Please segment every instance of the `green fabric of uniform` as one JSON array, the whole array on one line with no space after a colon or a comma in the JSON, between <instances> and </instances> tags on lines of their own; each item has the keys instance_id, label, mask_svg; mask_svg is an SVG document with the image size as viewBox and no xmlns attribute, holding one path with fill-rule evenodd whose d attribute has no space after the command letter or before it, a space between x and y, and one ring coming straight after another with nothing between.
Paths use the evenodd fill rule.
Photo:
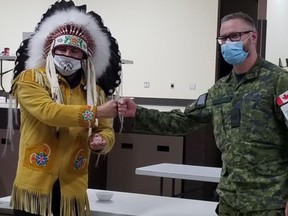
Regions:
<instances>
[{"instance_id":1,"label":"green fabric of uniform","mask_svg":"<svg viewBox=\"0 0 288 216\"><path fill-rule=\"evenodd\" d=\"M220 198L219 205L219 215L224 216L285 216L284 208L281 209L269 210L253 211L245 213L240 213L242 212L230 206L221 199Z\"/></svg>"},{"instance_id":2,"label":"green fabric of uniform","mask_svg":"<svg viewBox=\"0 0 288 216\"><path fill-rule=\"evenodd\" d=\"M288 90L288 72L269 62L259 57L255 64L246 74L240 82L238 82L233 72L217 81L213 87L209 89L205 107L200 109L196 109L196 105L197 101L186 107L184 113L179 110L174 110L170 112L160 112L157 110L150 111L142 107L138 107L134 124L135 131L143 131L156 134L183 134L196 128L210 121L213 122L214 130L214 134L217 146L220 150L223 164L220 182L217 189L219 196L235 209L241 210L242 213L256 211L278 209L284 208L285 204L288 199L288 135L284 118L276 102L276 97Z\"/></svg>"}]
</instances>

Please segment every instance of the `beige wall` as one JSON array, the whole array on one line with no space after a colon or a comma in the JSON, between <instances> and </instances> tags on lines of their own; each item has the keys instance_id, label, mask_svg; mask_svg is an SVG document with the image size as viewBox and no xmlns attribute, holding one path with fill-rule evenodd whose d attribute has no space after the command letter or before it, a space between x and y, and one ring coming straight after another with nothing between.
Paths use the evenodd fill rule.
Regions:
<instances>
[{"instance_id":1,"label":"beige wall","mask_svg":"<svg viewBox=\"0 0 288 216\"><path fill-rule=\"evenodd\" d=\"M212 0L100 0L75 0L75 4L88 4L88 10L93 10L101 15L105 23L109 28L119 43L123 58L133 60L134 65L123 65L123 94L127 96L148 97L177 98L182 98L186 99L197 98L199 94L206 92L209 87L214 83L215 77L216 34L217 22L218 0ZM55 0L27 0L23 1L15 0L1 1L0 16L2 29L0 39L0 51L5 47L10 47L12 53L15 52L22 38L22 32L26 32L33 31L36 24L40 19L41 15L46 11L48 7ZM10 88L10 73L5 76L4 88ZM196 90L189 90L190 84L196 84ZM144 82L150 82L150 88L144 88ZM5 68L9 69L13 65L5 62ZM171 83L175 85L174 89L169 88Z\"/></svg>"},{"instance_id":2,"label":"beige wall","mask_svg":"<svg viewBox=\"0 0 288 216\"><path fill-rule=\"evenodd\" d=\"M123 58L134 60L134 65L123 65L123 94L127 96L195 99L200 94L206 91L214 83L215 75L216 37L218 0L136 0L89 0L85 1L75 0L75 4L88 4L88 10L94 10L102 16L104 23L108 26L119 43ZM43 13L54 0L27 0L23 1L15 0L1 1L0 16L1 23L0 50L6 47L10 47L12 53L16 51L22 39L22 32L32 31ZM288 38L287 23L288 0L267 0L267 25L266 58L277 64L280 56L284 60L288 55L286 38ZM9 90L10 86L11 73L4 75L4 87ZM9 69L13 67L12 62L4 62L4 69ZM196 84L196 90L189 90L190 84ZM144 82L150 82L150 88L144 88ZM170 88L171 83L175 83L175 89Z\"/></svg>"},{"instance_id":3,"label":"beige wall","mask_svg":"<svg viewBox=\"0 0 288 216\"><path fill-rule=\"evenodd\" d=\"M277 65L280 57L284 65L286 65L285 58L288 58L288 45L287 41L288 37L288 12L287 14L288 8L288 0L267 0L267 28L266 51L266 59L271 61Z\"/></svg>"}]
</instances>

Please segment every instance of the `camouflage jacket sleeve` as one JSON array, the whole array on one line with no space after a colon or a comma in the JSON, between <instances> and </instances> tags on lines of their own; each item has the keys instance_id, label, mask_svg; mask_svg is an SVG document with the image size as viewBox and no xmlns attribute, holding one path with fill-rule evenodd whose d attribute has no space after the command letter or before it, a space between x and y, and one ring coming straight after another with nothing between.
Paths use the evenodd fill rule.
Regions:
<instances>
[{"instance_id":1,"label":"camouflage jacket sleeve","mask_svg":"<svg viewBox=\"0 0 288 216\"><path fill-rule=\"evenodd\" d=\"M176 109L166 112L153 109L149 109L139 106L137 107L136 116L133 126L134 131L145 133L161 134L170 135L182 135L190 131L192 131L202 126L210 121L211 117L209 110L209 106L206 105L206 98L205 103L201 106L197 105L202 94L196 101L189 105L185 109L183 113L180 109ZM205 97L208 95L204 93Z\"/></svg>"}]
</instances>

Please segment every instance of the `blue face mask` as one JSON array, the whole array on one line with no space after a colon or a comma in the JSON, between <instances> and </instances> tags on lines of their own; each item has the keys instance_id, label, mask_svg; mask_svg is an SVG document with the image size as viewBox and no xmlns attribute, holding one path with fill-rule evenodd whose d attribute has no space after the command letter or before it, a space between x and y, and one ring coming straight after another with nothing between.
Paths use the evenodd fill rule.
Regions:
<instances>
[{"instance_id":1,"label":"blue face mask","mask_svg":"<svg viewBox=\"0 0 288 216\"><path fill-rule=\"evenodd\" d=\"M242 41L238 41L236 42L228 42L224 44L221 45L221 51L222 55L226 62L232 65L236 65L240 64L244 62L248 55L248 52L245 52L243 49L243 43Z\"/></svg>"}]
</instances>

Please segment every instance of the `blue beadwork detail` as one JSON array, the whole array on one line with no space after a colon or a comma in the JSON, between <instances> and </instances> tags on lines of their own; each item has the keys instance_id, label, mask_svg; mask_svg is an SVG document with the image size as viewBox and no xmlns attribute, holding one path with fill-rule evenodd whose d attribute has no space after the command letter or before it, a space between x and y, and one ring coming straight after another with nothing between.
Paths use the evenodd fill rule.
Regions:
<instances>
[{"instance_id":1,"label":"blue beadwork detail","mask_svg":"<svg viewBox=\"0 0 288 216\"><path fill-rule=\"evenodd\" d=\"M83 168L84 164L85 166L86 161L84 157L82 156L78 156L76 160L74 162L74 167L75 169L79 169Z\"/></svg>"},{"instance_id":2,"label":"blue beadwork detail","mask_svg":"<svg viewBox=\"0 0 288 216\"><path fill-rule=\"evenodd\" d=\"M48 157L45 153L41 152L37 154L36 153L35 161L36 159L36 164L39 166L45 166L47 163L49 158Z\"/></svg>"},{"instance_id":3,"label":"blue beadwork detail","mask_svg":"<svg viewBox=\"0 0 288 216\"><path fill-rule=\"evenodd\" d=\"M89 110L85 110L82 115L84 119L84 120L89 121L91 121L93 118L93 112Z\"/></svg>"}]
</instances>

